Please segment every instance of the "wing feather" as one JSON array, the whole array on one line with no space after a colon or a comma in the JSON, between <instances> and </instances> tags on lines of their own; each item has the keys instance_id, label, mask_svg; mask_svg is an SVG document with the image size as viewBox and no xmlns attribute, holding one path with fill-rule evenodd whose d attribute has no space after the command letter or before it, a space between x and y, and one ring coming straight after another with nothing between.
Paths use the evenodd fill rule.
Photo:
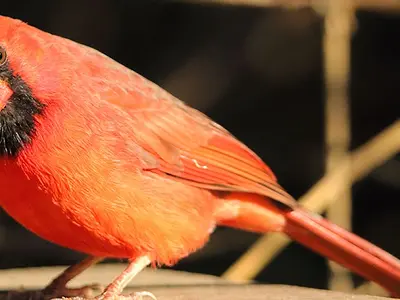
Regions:
<instances>
[{"instance_id":1,"label":"wing feather","mask_svg":"<svg viewBox=\"0 0 400 300\"><path fill-rule=\"evenodd\" d=\"M98 74L107 83L96 87L99 98L113 105L118 109L129 115L133 123L135 142L148 153L154 156L158 163L144 171L172 177L192 185L199 186L212 190L241 191L262 194L291 206L296 204L295 200L278 184L275 176L269 168L259 157L222 127L197 110L188 106L158 86L136 73L112 61L108 74ZM101 67L105 70L107 64L103 62Z\"/></svg>"}]
</instances>

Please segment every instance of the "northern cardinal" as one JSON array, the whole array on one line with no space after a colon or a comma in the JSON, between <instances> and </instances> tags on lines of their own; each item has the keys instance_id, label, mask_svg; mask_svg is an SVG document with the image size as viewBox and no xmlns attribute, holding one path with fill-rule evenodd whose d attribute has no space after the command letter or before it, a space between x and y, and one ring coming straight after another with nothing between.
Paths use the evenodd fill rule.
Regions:
<instances>
[{"instance_id":1,"label":"northern cardinal","mask_svg":"<svg viewBox=\"0 0 400 300\"><path fill-rule=\"evenodd\" d=\"M217 224L262 233L273 231L283 232L295 240L386 288L394 296L400 296L400 261L368 242L303 209L278 183L273 173L260 158L223 128L198 111L188 106L153 83L94 49L42 31L12 18L0 17L0 144L1 166L0 175L1 207L25 227L43 238L55 243L91 255L82 262L69 268L45 289L44 293L49 297L83 295L88 289L69 289L65 287L69 280L104 257L127 258L130 262L126 270L115 279L97 299L120 297L123 289L132 278L148 265L171 265L204 245ZM139 298L144 294L136 293L131 298Z\"/></svg>"}]
</instances>

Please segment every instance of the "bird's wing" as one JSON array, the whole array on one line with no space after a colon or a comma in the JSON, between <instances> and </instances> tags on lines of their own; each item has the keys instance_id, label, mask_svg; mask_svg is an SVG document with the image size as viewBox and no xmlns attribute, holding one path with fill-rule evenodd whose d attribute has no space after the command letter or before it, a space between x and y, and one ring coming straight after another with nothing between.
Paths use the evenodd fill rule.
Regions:
<instances>
[{"instance_id":1,"label":"bird's wing","mask_svg":"<svg viewBox=\"0 0 400 300\"><path fill-rule=\"evenodd\" d=\"M75 53L75 58L80 55L82 63L87 69L81 68L80 76L86 73L93 84L92 90L101 101L106 101L106 105L112 105L121 112L129 115L134 126L134 133L132 137L138 145L146 151L144 160L149 160L148 153L154 157L156 164L150 164L147 169L144 165L144 170L157 173L163 176L169 176L192 185L200 186L211 190L242 191L262 194L290 206L294 206L296 202L277 182L276 178L270 169L260 158L223 128L200 112L188 106L155 84L138 74L91 48L81 46L80 53Z\"/></svg>"},{"instance_id":2,"label":"bird's wing","mask_svg":"<svg viewBox=\"0 0 400 300\"><path fill-rule=\"evenodd\" d=\"M157 164L146 170L174 178L190 184L213 190L240 191L258 193L292 206L296 203L290 195L277 183L276 178L272 172L259 157L227 131L200 112L188 106L148 80L133 72L133 78L129 86L114 86L110 84L104 85L104 92L100 97L130 116L135 125L135 141L138 145L156 158ZM111 89L115 93L110 93Z\"/></svg>"}]
</instances>

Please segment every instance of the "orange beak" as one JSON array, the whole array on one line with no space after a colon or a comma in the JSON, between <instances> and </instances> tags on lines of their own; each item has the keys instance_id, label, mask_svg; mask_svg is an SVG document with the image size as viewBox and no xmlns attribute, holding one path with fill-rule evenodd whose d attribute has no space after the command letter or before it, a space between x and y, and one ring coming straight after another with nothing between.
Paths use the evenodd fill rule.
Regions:
<instances>
[{"instance_id":1,"label":"orange beak","mask_svg":"<svg viewBox=\"0 0 400 300\"><path fill-rule=\"evenodd\" d=\"M2 80L0 80L0 111L2 111L7 104L9 100L13 93L8 83Z\"/></svg>"}]
</instances>

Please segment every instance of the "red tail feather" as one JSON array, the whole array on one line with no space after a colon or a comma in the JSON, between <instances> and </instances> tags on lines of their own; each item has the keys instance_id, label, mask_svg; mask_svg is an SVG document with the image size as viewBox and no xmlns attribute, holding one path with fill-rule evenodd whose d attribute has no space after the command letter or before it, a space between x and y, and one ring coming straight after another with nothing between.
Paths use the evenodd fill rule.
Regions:
<instances>
[{"instance_id":1,"label":"red tail feather","mask_svg":"<svg viewBox=\"0 0 400 300\"><path fill-rule=\"evenodd\" d=\"M319 216L298 207L286 212L276 207L274 203L260 196L248 194L233 193L224 197L224 207L232 212L231 217L220 221L219 225L226 225L246 230L262 232L281 231L288 235L292 239L321 254L362 276L379 284L386 289L395 297L400 297L400 261L385 251L365 240L326 220Z\"/></svg>"},{"instance_id":2,"label":"red tail feather","mask_svg":"<svg viewBox=\"0 0 400 300\"><path fill-rule=\"evenodd\" d=\"M336 262L366 278L372 280L386 288L395 297L400 297L400 261L388 253L363 239L327 221L302 210L295 210L286 214L287 224L283 231L293 239Z\"/></svg>"}]
</instances>

